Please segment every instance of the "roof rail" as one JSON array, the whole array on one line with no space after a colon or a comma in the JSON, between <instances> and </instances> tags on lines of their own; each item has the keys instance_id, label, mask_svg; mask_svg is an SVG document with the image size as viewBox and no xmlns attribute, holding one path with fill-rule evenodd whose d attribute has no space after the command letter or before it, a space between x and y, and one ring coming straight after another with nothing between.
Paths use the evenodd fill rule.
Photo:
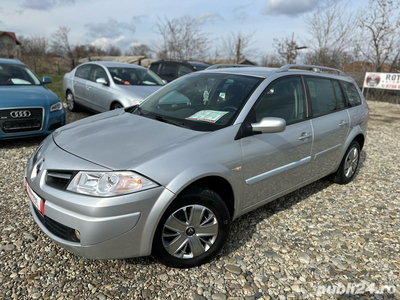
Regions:
<instances>
[{"instance_id":1,"label":"roof rail","mask_svg":"<svg viewBox=\"0 0 400 300\"><path fill-rule=\"evenodd\" d=\"M213 65L207 68L206 70L215 69L226 67L258 67L254 65L237 64L216 64L214 65Z\"/></svg>"},{"instance_id":2,"label":"roof rail","mask_svg":"<svg viewBox=\"0 0 400 300\"><path fill-rule=\"evenodd\" d=\"M346 76L346 74L342 71L338 69L326 67L319 66L313 65L309 65L293 64L289 64L283 66L277 70L275 71L278 72L286 72L293 68L308 68L317 73L320 73L322 69L323 70L327 70L335 72L339 75Z\"/></svg>"}]
</instances>

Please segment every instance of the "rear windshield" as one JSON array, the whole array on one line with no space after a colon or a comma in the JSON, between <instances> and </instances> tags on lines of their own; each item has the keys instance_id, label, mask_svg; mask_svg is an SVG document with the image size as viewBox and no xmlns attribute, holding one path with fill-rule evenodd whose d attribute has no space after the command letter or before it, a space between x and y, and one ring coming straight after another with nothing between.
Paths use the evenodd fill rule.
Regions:
<instances>
[{"instance_id":1,"label":"rear windshield","mask_svg":"<svg viewBox=\"0 0 400 300\"><path fill-rule=\"evenodd\" d=\"M21 65L4 64L0 64L0 85L40 85L41 83L37 77L30 69L25 66Z\"/></svg>"},{"instance_id":2,"label":"rear windshield","mask_svg":"<svg viewBox=\"0 0 400 300\"><path fill-rule=\"evenodd\" d=\"M139 106L138 114L145 116L161 118L177 121L194 130L205 131L213 131L231 125L247 100L263 79L263 78L241 75L214 73L199 73L195 72L180 78L172 82L152 95Z\"/></svg>"},{"instance_id":3,"label":"rear windshield","mask_svg":"<svg viewBox=\"0 0 400 300\"><path fill-rule=\"evenodd\" d=\"M138 85L153 86L157 86L164 85L163 81L156 75L152 71L145 69L139 68L107 67L115 84L122 85Z\"/></svg>"}]
</instances>

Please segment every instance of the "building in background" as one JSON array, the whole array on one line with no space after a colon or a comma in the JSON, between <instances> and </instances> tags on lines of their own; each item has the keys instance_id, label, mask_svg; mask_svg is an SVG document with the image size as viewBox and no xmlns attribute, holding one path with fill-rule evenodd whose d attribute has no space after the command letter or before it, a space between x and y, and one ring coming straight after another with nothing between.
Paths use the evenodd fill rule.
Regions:
<instances>
[{"instance_id":1,"label":"building in background","mask_svg":"<svg viewBox=\"0 0 400 300\"><path fill-rule=\"evenodd\" d=\"M13 32L0 31L0 58L19 58L20 54L20 47L21 43L17 40L15 33Z\"/></svg>"}]
</instances>

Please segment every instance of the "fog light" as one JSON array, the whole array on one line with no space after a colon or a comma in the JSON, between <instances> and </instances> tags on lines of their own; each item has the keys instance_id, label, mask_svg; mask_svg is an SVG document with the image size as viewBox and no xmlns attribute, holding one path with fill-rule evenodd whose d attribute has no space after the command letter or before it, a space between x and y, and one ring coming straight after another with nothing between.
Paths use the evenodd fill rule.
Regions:
<instances>
[{"instance_id":1,"label":"fog light","mask_svg":"<svg viewBox=\"0 0 400 300\"><path fill-rule=\"evenodd\" d=\"M75 233L75 237L80 241L80 234L78 230L75 230L74 233Z\"/></svg>"}]
</instances>

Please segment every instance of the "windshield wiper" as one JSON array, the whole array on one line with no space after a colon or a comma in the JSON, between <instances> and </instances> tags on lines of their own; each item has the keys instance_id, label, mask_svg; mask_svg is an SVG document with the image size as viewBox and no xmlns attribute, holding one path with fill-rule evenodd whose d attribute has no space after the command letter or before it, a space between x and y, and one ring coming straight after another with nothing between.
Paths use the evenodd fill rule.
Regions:
<instances>
[{"instance_id":1,"label":"windshield wiper","mask_svg":"<svg viewBox=\"0 0 400 300\"><path fill-rule=\"evenodd\" d=\"M176 121L169 119L167 119L163 116L159 115L155 115L154 118L156 120L170 124L175 125L180 127L189 128L191 127L189 127L182 122Z\"/></svg>"}]
</instances>

